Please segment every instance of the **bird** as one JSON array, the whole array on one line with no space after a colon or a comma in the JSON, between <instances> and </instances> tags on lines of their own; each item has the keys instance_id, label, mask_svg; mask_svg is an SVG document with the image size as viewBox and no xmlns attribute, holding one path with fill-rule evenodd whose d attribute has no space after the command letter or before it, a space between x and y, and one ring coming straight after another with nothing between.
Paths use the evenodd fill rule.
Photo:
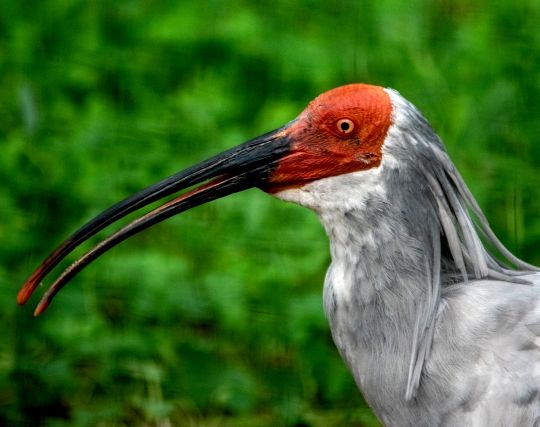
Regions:
<instances>
[{"instance_id":1,"label":"bird","mask_svg":"<svg viewBox=\"0 0 540 427\"><path fill-rule=\"evenodd\" d=\"M498 239L434 130L419 110L394 89L355 82L320 94L291 122L164 179L115 204L78 229L44 260L25 283L17 296L18 304L25 304L41 281L82 242L126 215L167 196L174 197L110 235L70 265L45 292L34 313L40 315L55 296L74 276L105 252L131 236L167 218L207 202L254 187L279 199L309 208L317 214L329 238L331 261L324 280L323 305L334 343L369 406L385 426L540 426L540 269L514 256Z\"/></svg>"}]
</instances>

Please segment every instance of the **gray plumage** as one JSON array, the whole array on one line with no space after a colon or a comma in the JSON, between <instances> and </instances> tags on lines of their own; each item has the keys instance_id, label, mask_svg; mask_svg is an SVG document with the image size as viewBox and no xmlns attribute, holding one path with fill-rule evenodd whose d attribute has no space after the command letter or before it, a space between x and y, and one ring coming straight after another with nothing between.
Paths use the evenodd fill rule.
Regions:
<instances>
[{"instance_id":1,"label":"gray plumage","mask_svg":"<svg viewBox=\"0 0 540 427\"><path fill-rule=\"evenodd\" d=\"M325 281L324 304L334 340L364 396L382 422L389 426L540 426L540 275L537 268L516 258L500 242L491 230L485 217L446 153L442 143L419 112L395 91L387 90L394 108L392 124L383 147L383 161L377 168L327 178L277 194L280 198L307 206L317 212L330 240L332 259Z\"/></svg>"}]
</instances>

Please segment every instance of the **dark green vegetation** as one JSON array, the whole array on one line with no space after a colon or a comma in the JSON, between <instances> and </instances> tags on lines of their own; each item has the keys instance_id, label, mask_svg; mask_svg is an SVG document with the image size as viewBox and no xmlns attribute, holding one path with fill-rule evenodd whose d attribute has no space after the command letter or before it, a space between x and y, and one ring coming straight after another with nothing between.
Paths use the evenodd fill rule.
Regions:
<instances>
[{"instance_id":1,"label":"dark green vegetation","mask_svg":"<svg viewBox=\"0 0 540 427\"><path fill-rule=\"evenodd\" d=\"M174 218L121 245L80 275L62 292L42 318L31 318L36 296L22 309L15 305L16 290L44 256L85 220L132 192L222 150L291 120L317 93L356 80L394 87L422 109L441 136L499 236L518 256L540 265L540 2L534 1L469 2L459 1L318 2L314 1L223 2L135 1L12 1L2 1L0 16L0 425L59 426L302 426L376 426L332 344L321 306L322 281L329 258L326 238L315 216L302 208L280 202L256 190L229 197Z\"/></svg>"}]
</instances>

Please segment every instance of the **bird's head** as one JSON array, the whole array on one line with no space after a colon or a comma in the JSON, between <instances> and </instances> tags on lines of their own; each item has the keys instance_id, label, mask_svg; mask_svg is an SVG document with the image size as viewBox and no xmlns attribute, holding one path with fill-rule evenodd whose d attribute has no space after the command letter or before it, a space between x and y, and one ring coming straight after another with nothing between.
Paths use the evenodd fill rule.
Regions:
<instances>
[{"instance_id":1,"label":"bird's head","mask_svg":"<svg viewBox=\"0 0 540 427\"><path fill-rule=\"evenodd\" d=\"M297 119L290 123L282 132L289 142L289 150L279 160L262 185L266 191L276 193L285 189L299 187L311 182L325 178L368 169L379 166L382 158L382 146L391 123L392 105L388 93L381 87L359 84L353 84L340 87L324 93L313 100Z\"/></svg>"},{"instance_id":2,"label":"bird's head","mask_svg":"<svg viewBox=\"0 0 540 427\"><path fill-rule=\"evenodd\" d=\"M18 303L24 304L45 276L79 245L107 226L130 213L167 196L200 184L132 222L103 241L76 261L58 278L44 295L35 312L39 314L44 310L57 292L83 268L106 251L127 238L171 216L199 205L251 187L257 187L283 198L293 200L286 193L334 177L350 174L361 174L380 167L384 154L384 146L395 116L392 92L380 87L362 84L350 84L329 91L315 98L296 119L282 127L215 156L146 188L111 207L91 220L74 233L47 258L41 264L23 286L18 295Z\"/></svg>"}]
</instances>

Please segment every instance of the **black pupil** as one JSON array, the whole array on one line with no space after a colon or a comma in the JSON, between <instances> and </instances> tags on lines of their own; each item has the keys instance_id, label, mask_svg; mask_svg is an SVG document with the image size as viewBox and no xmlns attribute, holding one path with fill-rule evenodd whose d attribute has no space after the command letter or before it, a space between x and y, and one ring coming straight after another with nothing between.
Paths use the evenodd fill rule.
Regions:
<instances>
[{"instance_id":1,"label":"black pupil","mask_svg":"<svg viewBox=\"0 0 540 427\"><path fill-rule=\"evenodd\" d=\"M341 122L340 125L341 130L344 132L348 131L350 128L350 124L348 122L344 121L345 122Z\"/></svg>"}]
</instances>

